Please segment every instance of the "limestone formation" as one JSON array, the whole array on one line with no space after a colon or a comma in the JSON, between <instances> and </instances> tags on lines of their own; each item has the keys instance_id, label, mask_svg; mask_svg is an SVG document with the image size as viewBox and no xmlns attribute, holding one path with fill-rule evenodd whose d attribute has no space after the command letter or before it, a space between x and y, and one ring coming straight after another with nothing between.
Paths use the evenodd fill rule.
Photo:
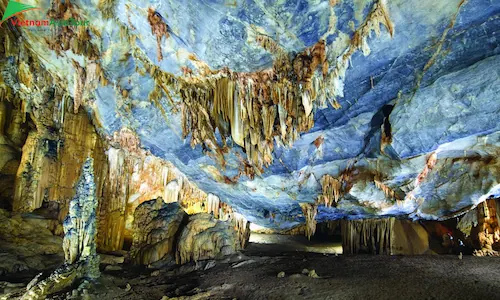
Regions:
<instances>
[{"instance_id":1,"label":"limestone formation","mask_svg":"<svg viewBox=\"0 0 500 300\"><path fill-rule=\"evenodd\" d=\"M395 219L393 218L387 218L385 219L351 220L343 220L341 224L343 253L348 254L356 254L360 252L378 254L391 254L392 229Z\"/></svg>"},{"instance_id":2,"label":"limestone formation","mask_svg":"<svg viewBox=\"0 0 500 300\"><path fill-rule=\"evenodd\" d=\"M83 167L81 175L76 188L76 196L71 200L68 215L64 222L64 230L65 234L63 242L63 248L65 256L65 263L53 272L49 277L42 279L38 276L28 285L27 290L22 299L42 299L49 295L60 291L69 287L78 280L90 280L98 278L100 274L99 269L99 257L96 250L96 239L97 227L96 216L97 200L93 166L93 160L88 158Z\"/></svg>"},{"instance_id":3,"label":"limestone formation","mask_svg":"<svg viewBox=\"0 0 500 300\"><path fill-rule=\"evenodd\" d=\"M215 219L212 215L204 213L194 215L190 216L187 225L183 228L178 240L176 255L176 263L183 264L192 261L196 262L202 260L218 258L235 253L240 249L240 244L237 233L229 223Z\"/></svg>"},{"instance_id":4,"label":"limestone formation","mask_svg":"<svg viewBox=\"0 0 500 300\"><path fill-rule=\"evenodd\" d=\"M64 261L64 254L61 247L63 239L54 233L59 231L60 226L57 219L48 219L41 216L32 214L28 215L13 214L0 208L0 276L8 277L18 273L29 271L35 271L39 272L55 268Z\"/></svg>"},{"instance_id":5,"label":"limestone formation","mask_svg":"<svg viewBox=\"0 0 500 300\"><path fill-rule=\"evenodd\" d=\"M489 199L484 202L480 203L474 211L476 212L477 216L475 220L473 220L471 233L471 237L477 249L474 251L474 255L479 256L500 256L500 227L498 203L498 199Z\"/></svg>"},{"instance_id":6,"label":"limestone formation","mask_svg":"<svg viewBox=\"0 0 500 300\"><path fill-rule=\"evenodd\" d=\"M407 220L400 220L393 218L385 218L381 219L342 220L341 224L343 254L353 254L362 253L396 255L408 255L425 254L430 253L429 246L429 236L425 228L418 223Z\"/></svg>"},{"instance_id":7,"label":"limestone formation","mask_svg":"<svg viewBox=\"0 0 500 300\"><path fill-rule=\"evenodd\" d=\"M306 221L305 232L306 235L309 240L314 234L316 230L316 225L317 223L315 217L316 219L317 211L317 205L313 204L304 203L300 203L301 207Z\"/></svg>"},{"instance_id":8,"label":"limestone formation","mask_svg":"<svg viewBox=\"0 0 500 300\"><path fill-rule=\"evenodd\" d=\"M166 204L160 196L159 198L144 202L137 207L134 214L133 231L133 241L130 253L131 259L133 263L147 265L160 260L174 259L175 255L176 237L183 221L187 216L184 211L177 202Z\"/></svg>"}]
</instances>

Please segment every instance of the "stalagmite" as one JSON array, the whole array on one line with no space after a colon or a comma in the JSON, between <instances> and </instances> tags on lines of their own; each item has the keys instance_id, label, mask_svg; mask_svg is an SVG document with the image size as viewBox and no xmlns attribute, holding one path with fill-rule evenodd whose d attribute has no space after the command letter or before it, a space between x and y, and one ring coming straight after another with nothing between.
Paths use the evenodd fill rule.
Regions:
<instances>
[{"instance_id":1,"label":"stalagmite","mask_svg":"<svg viewBox=\"0 0 500 300\"><path fill-rule=\"evenodd\" d=\"M308 239L309 239L315 234L317 221L316 222L317 209L317 205L315 204L304 203L300 203L301 208L306 221L305 233Z\"/></svg>"},{"instance_id":2,"label":"stalagmite","mask_svg":"<svg viewBox=\"0 0 500 300\"><path fill-rule=\"evenodd\" d=\"M71 201L68 215L64 223L64 230L65 234L63 242L63 248L65 256L65 261L64 265L55 270L49 277L42 280L37 276L32 283L28 285L27 292L24 294L23 299L42 299L51 294L58 292L71 285L77 280L91 280L100 277L99 266L99 257L96 251L96 234L97 232L96 211L98 199L96 195L96 189L94 177L93 161L90 157L85 163L83 167L82 174L76 188L76 195Z\"/></svg>"}]
</instances>

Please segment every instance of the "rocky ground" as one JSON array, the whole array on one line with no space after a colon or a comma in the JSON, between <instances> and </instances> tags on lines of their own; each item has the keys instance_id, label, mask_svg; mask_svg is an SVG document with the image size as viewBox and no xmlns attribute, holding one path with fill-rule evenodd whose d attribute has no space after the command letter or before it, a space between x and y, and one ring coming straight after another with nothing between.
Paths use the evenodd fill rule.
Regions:
<instances>
[{"instance_id":1,"label":"rocky ground","mask_svg":"<svg viewBox=\"0 0 500 300\"><path fill-rule=\"evenodd\" d=\"M500 290L500 258L464 256L461 260L456 255L426 256L371 256L365 255L349 256L291 251L289 247L275 244L261 244L251 243L242 255L236 255L221 261L209 261L187 264L181 267L163 268L159 270L126 268L116 265L106 267L99 281L88 293L88 299L286 299L496 299ZM6 299L15 299L21 292L22 285L11 284L7 289L11 294L2 296ZM71 296L71 292L54 296L53 299L63 299ZM0 288L5 287L7 283L2 283Z\"/></svg>"}]
</instances>

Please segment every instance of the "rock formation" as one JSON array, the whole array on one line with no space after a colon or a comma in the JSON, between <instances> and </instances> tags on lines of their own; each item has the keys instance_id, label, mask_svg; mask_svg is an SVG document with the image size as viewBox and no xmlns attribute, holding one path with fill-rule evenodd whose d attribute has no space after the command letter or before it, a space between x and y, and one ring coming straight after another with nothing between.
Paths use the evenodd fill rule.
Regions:
<instances>
[{"instance_id":1,"label":"rock formation","mask_svg":"<svg viewBox=\"0 0 500 300\"><path fill-rule=\"evenodd\" d=\"M31 270L39 272L54 268L61 264L64 259L64 255L61 247L63 240L58 235L63 231L57 219L50 219L32 214L21 215L19 214L13 214L3 209L0 209L0 275L5 277Z\"/></svg>"},{"instance_id":2,"label":"rock formation","mask_svg":"<svg viewBox=\"0 0 500 300\"><path fill-rule=\"evenodd\" d=\"M406 220L398 220L394 218L387 218L383 219L347 220L341 220L343 254L351 254L364 253L393 255L402 254L409 255L429 253L429 237L427 232L420 224Z\"/></svg>"},{"instance_id":3,"label":"rock formation","mask_svg":"<svg viewBox=\"0 0 500 300\"><path fill-rule=\"evenodd\" d=\"M176 260L178 264L183 264L187 262L217 258L234 253L240 249L240 244L237 232L234 229L229 223L217 220L211 214L201 213L190 216L187 224L180 234L176 251Z\"/></svg>"},{"instance_id":4,"label":"rock formation","mask_svg":"<svg viewBox=\"0 0 500 300\"><path fill-rule=\"evenodd\" d=\"M415 0L272 1L227 5L227 1L65 1L22 1L39 8L13 17L0 31L0 197L2 246L8 248L17 242L25 247L20 253L6 252L19 266L0 266L4 274L23 269L41 270L50 266L38 260L42 251L58 256L54 247L66 215L64 249L67 265L51 279L92 277L95 251L111 253L132 247L132 259L138 264L149 264L174 254L180 263L232 253L248 243L251 222L275 232L303 233L311 239L317 224L342 220L345 253L425 254L430 246L420 223L405 220L445 222L459 218L458 227L479 255L496 255L499 245L498 198L500 194L500 135L499 116L500 70L498 1L482 0L419 1ZM74 202L82 195L79 179L87 157L93 157L95 203L80 211L87 204ZM33 26L18 26L29 18L72 19L84 26L58 26L32 33ZM180 225L184 210L191 218L185 229ZM1 2L0 11L5 12L8 1ZM40 225L40 236L36 236L35 223ZM24 231L8 230L18 224ZM176 241L176 232L185 238Z\"/></svg>"},{"instance_id":5,"label":"rock formation","mask_svg":"<svg viewBox=\"0 0 500 300\"><path fill-rule=\"evenodd\" d=\"M28 285L27 290L22 299L43 299L48 295L58 292L69 287L78 280L90 280L98 278L100 274L99 267L99 257L96 251L96 239L97 229L96 214L97 202L96 189L94 177L93 160L88 158L83 167L81 175L76 188L76 195L70 202L69 212L64 222L64 230L65 234L63 242L63 248L65 256L65 263L57 269L48 277L43 279L38 276Z\"/></svg>"},{"instance_id":6,"label":"rock formation","mask_svg":"<svg viewBox=\"0 0 500 300\"><path fill-rule=\"evenodd\" d=\"M144 202L137 207L134 214L133 231L133 241L130 253L131 258L134 263L139 264L147 265L160 260L175 259L175 250L177 234L183 221L187 216L181 206L177 203L170 203L166 204L161 197L156 199Z\"/></svg>"},{"instance_id":7,"label":"rock formation","mask_svg":"<svg viewBox=\"0 0 500 300\"><path fill-rule=\"evenodd\" d=\"M461 219L457 226L465 235L471 239L475 249L474 255L479 256L499 256L500 246L500 222L498 204L498 199L489 199L484 202L480 203L476 208L466 213Z\"/></svg>"}]
</instances>

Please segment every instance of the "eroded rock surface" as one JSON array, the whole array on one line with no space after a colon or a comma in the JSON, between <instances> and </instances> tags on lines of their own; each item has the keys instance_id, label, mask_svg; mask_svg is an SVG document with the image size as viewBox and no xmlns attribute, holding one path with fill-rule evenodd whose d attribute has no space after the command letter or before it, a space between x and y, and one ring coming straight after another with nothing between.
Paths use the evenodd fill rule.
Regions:
<instances>
[{"instance_id":1,"label":"eroded rock surface","mask_svg":"<svg viewBox=\"0 0 500 300\"><path fill-rule=\"evenodd\" d=\"M230 223L215 219L211 214L201 213L190 216L187 225L183 228L179 238L176 253L176 261L181 264L192 261L195 261L217 258L232 254L240 249L240 244L237 233Z\"/></svg>"},{"instance_id":2,"label":"eroded rock surface","mask_svg":"<svg viewBox=\"0 0 500 300\"><path fill-rule=\"evenodd\" d=\"M0 208L0 276L7 278L17 273L25 271L43 271L56 266L64 260L63 254L62 243L63 239L59 235L54 235L53 231L58 227L59 223L57 220L46 219L36 215L26 215L12 214Z\"/></svg>"},{"instance_id":3,"label":"eroded rock surface","mask_svg":"<svg viewBox=\"0 0 500 300\"><path fill-rule=\"evenodd\" d=\"M144 202L136 208L134 215L133 236L133 242L130 255L134 263L147 265L160 260L175 259L175 254L176 238L183 222L187 217L187 215L178 203L170 203L166 204L163 199L160 197L156 199Z\"/></svg>"}]
</instances>

